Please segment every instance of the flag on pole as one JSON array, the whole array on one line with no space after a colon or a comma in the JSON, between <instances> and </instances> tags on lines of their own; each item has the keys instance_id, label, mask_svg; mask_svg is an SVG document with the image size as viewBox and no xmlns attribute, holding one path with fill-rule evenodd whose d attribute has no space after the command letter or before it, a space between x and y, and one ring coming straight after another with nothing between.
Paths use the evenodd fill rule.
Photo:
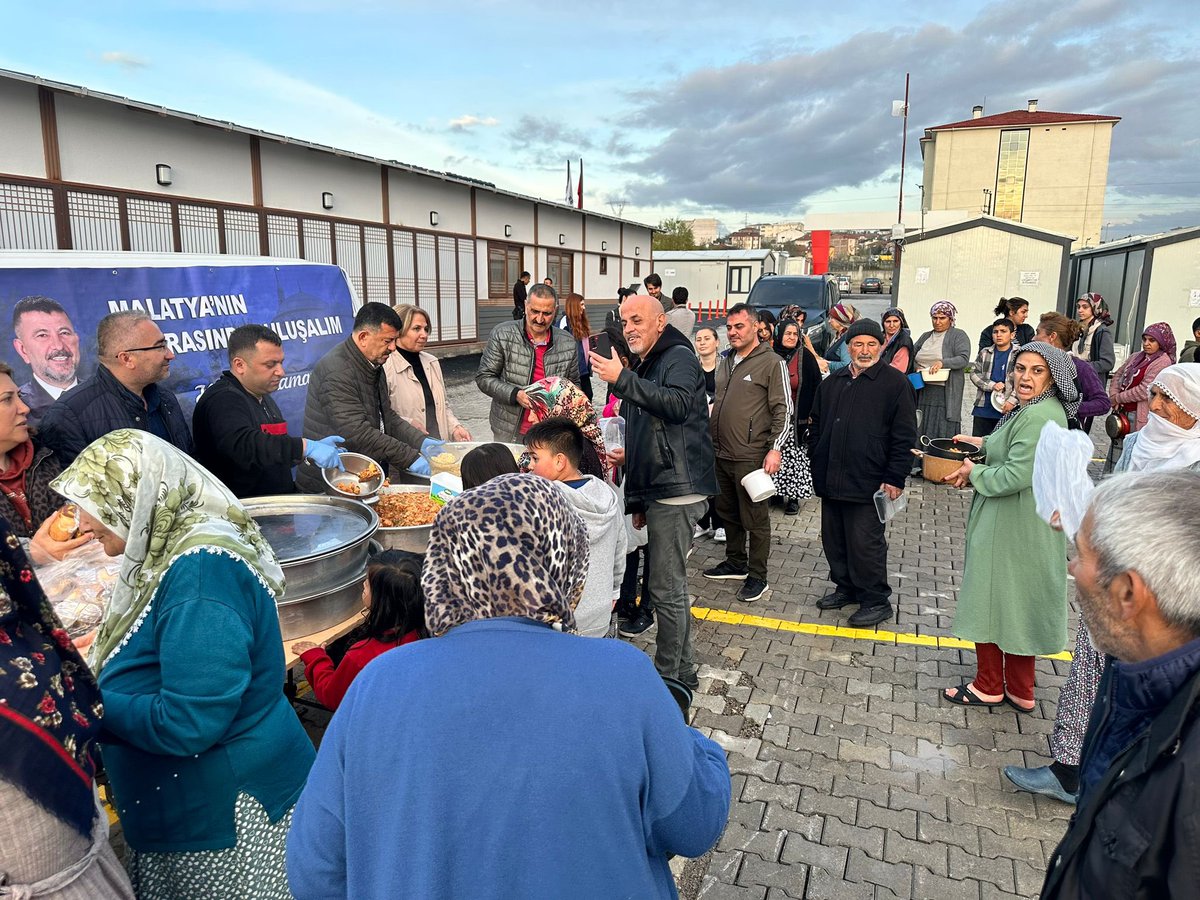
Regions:
<instances>
[{"instance_id":1,"label":"flag on pole","mask_svg":"<svg viewBox=\"0 0 1200 900\"><path fill-rule=\"evenodd\" d=\"M905 117L907 114L906 104L904 100L893 100L892 102L891 117Z\"/></svg>"},{"instance_id":2,"label":"flag on pole","mask_svg":"<svg viewBox=\"0 0 1200 900\"><path fill-rule=\"evenodd\" d=\"M579 176L577 194L577 208L581 210L583 209L583 161L581 157L580 161Z\"/></svg>"},{"instance_id":3,"label":"flag on pole","mask_svg":"<svg viewBox=\"0 0 1200 900\"><path fill-rule=\"evenodd\" d=\"M573 205L573 192L574 186L571 173L571 164L569 159L567 165L567 171L565 195L565 203L568 205Z\"/></svg>"}]
</instances>

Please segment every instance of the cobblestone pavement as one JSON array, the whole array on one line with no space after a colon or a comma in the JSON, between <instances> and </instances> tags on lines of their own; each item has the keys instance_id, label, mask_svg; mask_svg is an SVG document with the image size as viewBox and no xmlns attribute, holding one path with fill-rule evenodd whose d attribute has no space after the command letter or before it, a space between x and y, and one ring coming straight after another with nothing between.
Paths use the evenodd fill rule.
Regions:
<instances>
[{"instance_id":1,"label":"cobblestone pavement","mask_svg":"<svg viewBox=\"0 0 1200 900\"><path fill-rule=\"evenodd\" d=\"M848 611L818 612L813 603L832 588L819 540L819 500L807 500L793 518L774 508L768 596L751 605L735 600L736 583L707 581L700 572L723 559L723 546L707 538L697 542L688 567L701 686L693 708L693 724L727 749L735 797L727 827L715 850L700 859L673 861L681 895L688 900L779 900L807 898L996 898L1037 896L1047 860L1065 830L1072 808L1047 798L1016 792L1001 776L1003 765L1045 765L1057 694L1070 666L1066 658L1038 660L1037 710L1024 716L1008 708L968 709L939 701L939 690L972 678L974 653L948 640L963 563L963 535L972 493L913 479L908 488L908 508L889 524L889 566L897 615L877 629L845 629ZM478 356L444 361L451 405L479 441L488 438L487 402L472 384ZM308 710L303 715L317 739L327 716ZM636 642L652 650L654 629ZM1014 540L1013 561L1019 565L1020 543ZM1096 456L1107 449L1107 438L1100 437Z\"/></svg>"}]
</instances>

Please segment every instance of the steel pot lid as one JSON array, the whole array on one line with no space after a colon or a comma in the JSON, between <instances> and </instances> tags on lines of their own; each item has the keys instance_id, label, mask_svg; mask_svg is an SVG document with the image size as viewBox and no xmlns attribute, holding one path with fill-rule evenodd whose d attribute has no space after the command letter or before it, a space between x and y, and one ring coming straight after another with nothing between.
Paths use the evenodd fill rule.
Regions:
<instances>
[{"instance_id":1,"label":"steel pot lid","mask_svg":"<svg viewBox=\"0 0 1200 900\"><path fill-rule=\"evenodd\" d=\"M280 565L308 561L337 553L370 537L378 528L378 517L371 507L353 499L329 496L297 494L248 498L242 501L244 507L255 520L279 559Z\"/></svg>"}]
</instances>

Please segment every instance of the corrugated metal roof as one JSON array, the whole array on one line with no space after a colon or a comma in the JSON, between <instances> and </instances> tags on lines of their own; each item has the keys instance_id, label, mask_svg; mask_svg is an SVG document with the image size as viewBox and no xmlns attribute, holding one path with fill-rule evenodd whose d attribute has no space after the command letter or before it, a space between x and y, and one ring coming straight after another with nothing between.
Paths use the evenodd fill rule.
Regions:
<instances>
[{"instance_id":1,"label":"corrugated metal roof","mask_svg":"<svg viewBox=\"0 0 1200 900\"><path fill-rule=\"evenodd\" d=\"M244 134L279 143L315 150L430 177L447 182L489 191L496 194L564 209L575 208L558 202L502 189L489 182L392 160L384 159L289 137L173 109L45 78L0 68L0 77L37 85L83 97L88 97L191 122L218 128L224 131ZM657 232L657 227L588 209L576 210L589 216L632 225Z\"/></svg>"},{"instance_id":2,"label":"corrugated metal roof","mask_svg":"<svg viewBox=\"0 0 1200 900\"><path fill-rule=\"evenodd\" d=\"M1120 117L1106 115L1065 113L1046 111L1015 110L1002 113L954 122L924 129L927 133L944 130L975 128L989 128L1011 126L1023 126L1027 127L1088 122L1119 122Z\"/></svg>"},{"instance_id":3,"label":"corrugated metal roof","mask_svg":"<svg viewBox=\"0 0 1200 900\"><path fill-rule=\"evenodd\" d=\"M1147 235L1136 235L1118 240L1100 244L1094 247L1081 248L1073 253L1073 257L1096 255L1140 245L1156 245L1160 243L1172 243L1180 241L1200 239L1200 226L1185 226L1174 230Z\"/></svg>"},{"instance_id":4,"label":"corrugated metal roof","mask_svg":"<svg viewBox=\"0 0 1200 900\"><path fill-rule=\"evenodd\" d=\"M654 251L654 263L662 261L691 261L758 260L764 259L771 254L772 250L756 249L733 249L729 250L701 250L679 251Z\"/></svg>"}]
</instances>

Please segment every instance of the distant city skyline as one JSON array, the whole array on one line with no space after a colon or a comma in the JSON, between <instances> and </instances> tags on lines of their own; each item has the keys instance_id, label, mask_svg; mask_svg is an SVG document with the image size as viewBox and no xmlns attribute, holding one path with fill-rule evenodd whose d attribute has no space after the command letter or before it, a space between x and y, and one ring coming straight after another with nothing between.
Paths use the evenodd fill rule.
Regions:
<instances>
[{"instance_id":1,"label":"distant city skyline","mask_svg":"<svg viewBox=\"0 0 1200 900\"><path fill-rule=\"evenodd\" d=\"M331 0L165 0L130 0L111 9L74 0L53 5L18 4L6 11L7 32L21 37L0 48L0 67L352 151L473 177L553 202L563 201L567 161L585 160L585 207L652 224L664 218L716 218L730 230L759 223L896 212L902 120L890 116L892 101L902 97L906 70L912 77L904 190L906 209L918 209L921 172L919 140L925 128L967 118L978 103L990 114L1023 107L1034 96L1046 110L1120 115L1113 137L1104 219L1108 238L1200 223L1200 139L1193 133L1198 26L1167 0L1152 0L1132 10L1117 0L1076 0L1051 8L1026 0L931 5L901 0L884 11L858 0L831 8L798 6L789 20L763 1L731 7L708 0L646 7L618 0L601 9L470 2L451 11L407 2L368 2L349 9Z\"/></svg>"}]
</instances>

